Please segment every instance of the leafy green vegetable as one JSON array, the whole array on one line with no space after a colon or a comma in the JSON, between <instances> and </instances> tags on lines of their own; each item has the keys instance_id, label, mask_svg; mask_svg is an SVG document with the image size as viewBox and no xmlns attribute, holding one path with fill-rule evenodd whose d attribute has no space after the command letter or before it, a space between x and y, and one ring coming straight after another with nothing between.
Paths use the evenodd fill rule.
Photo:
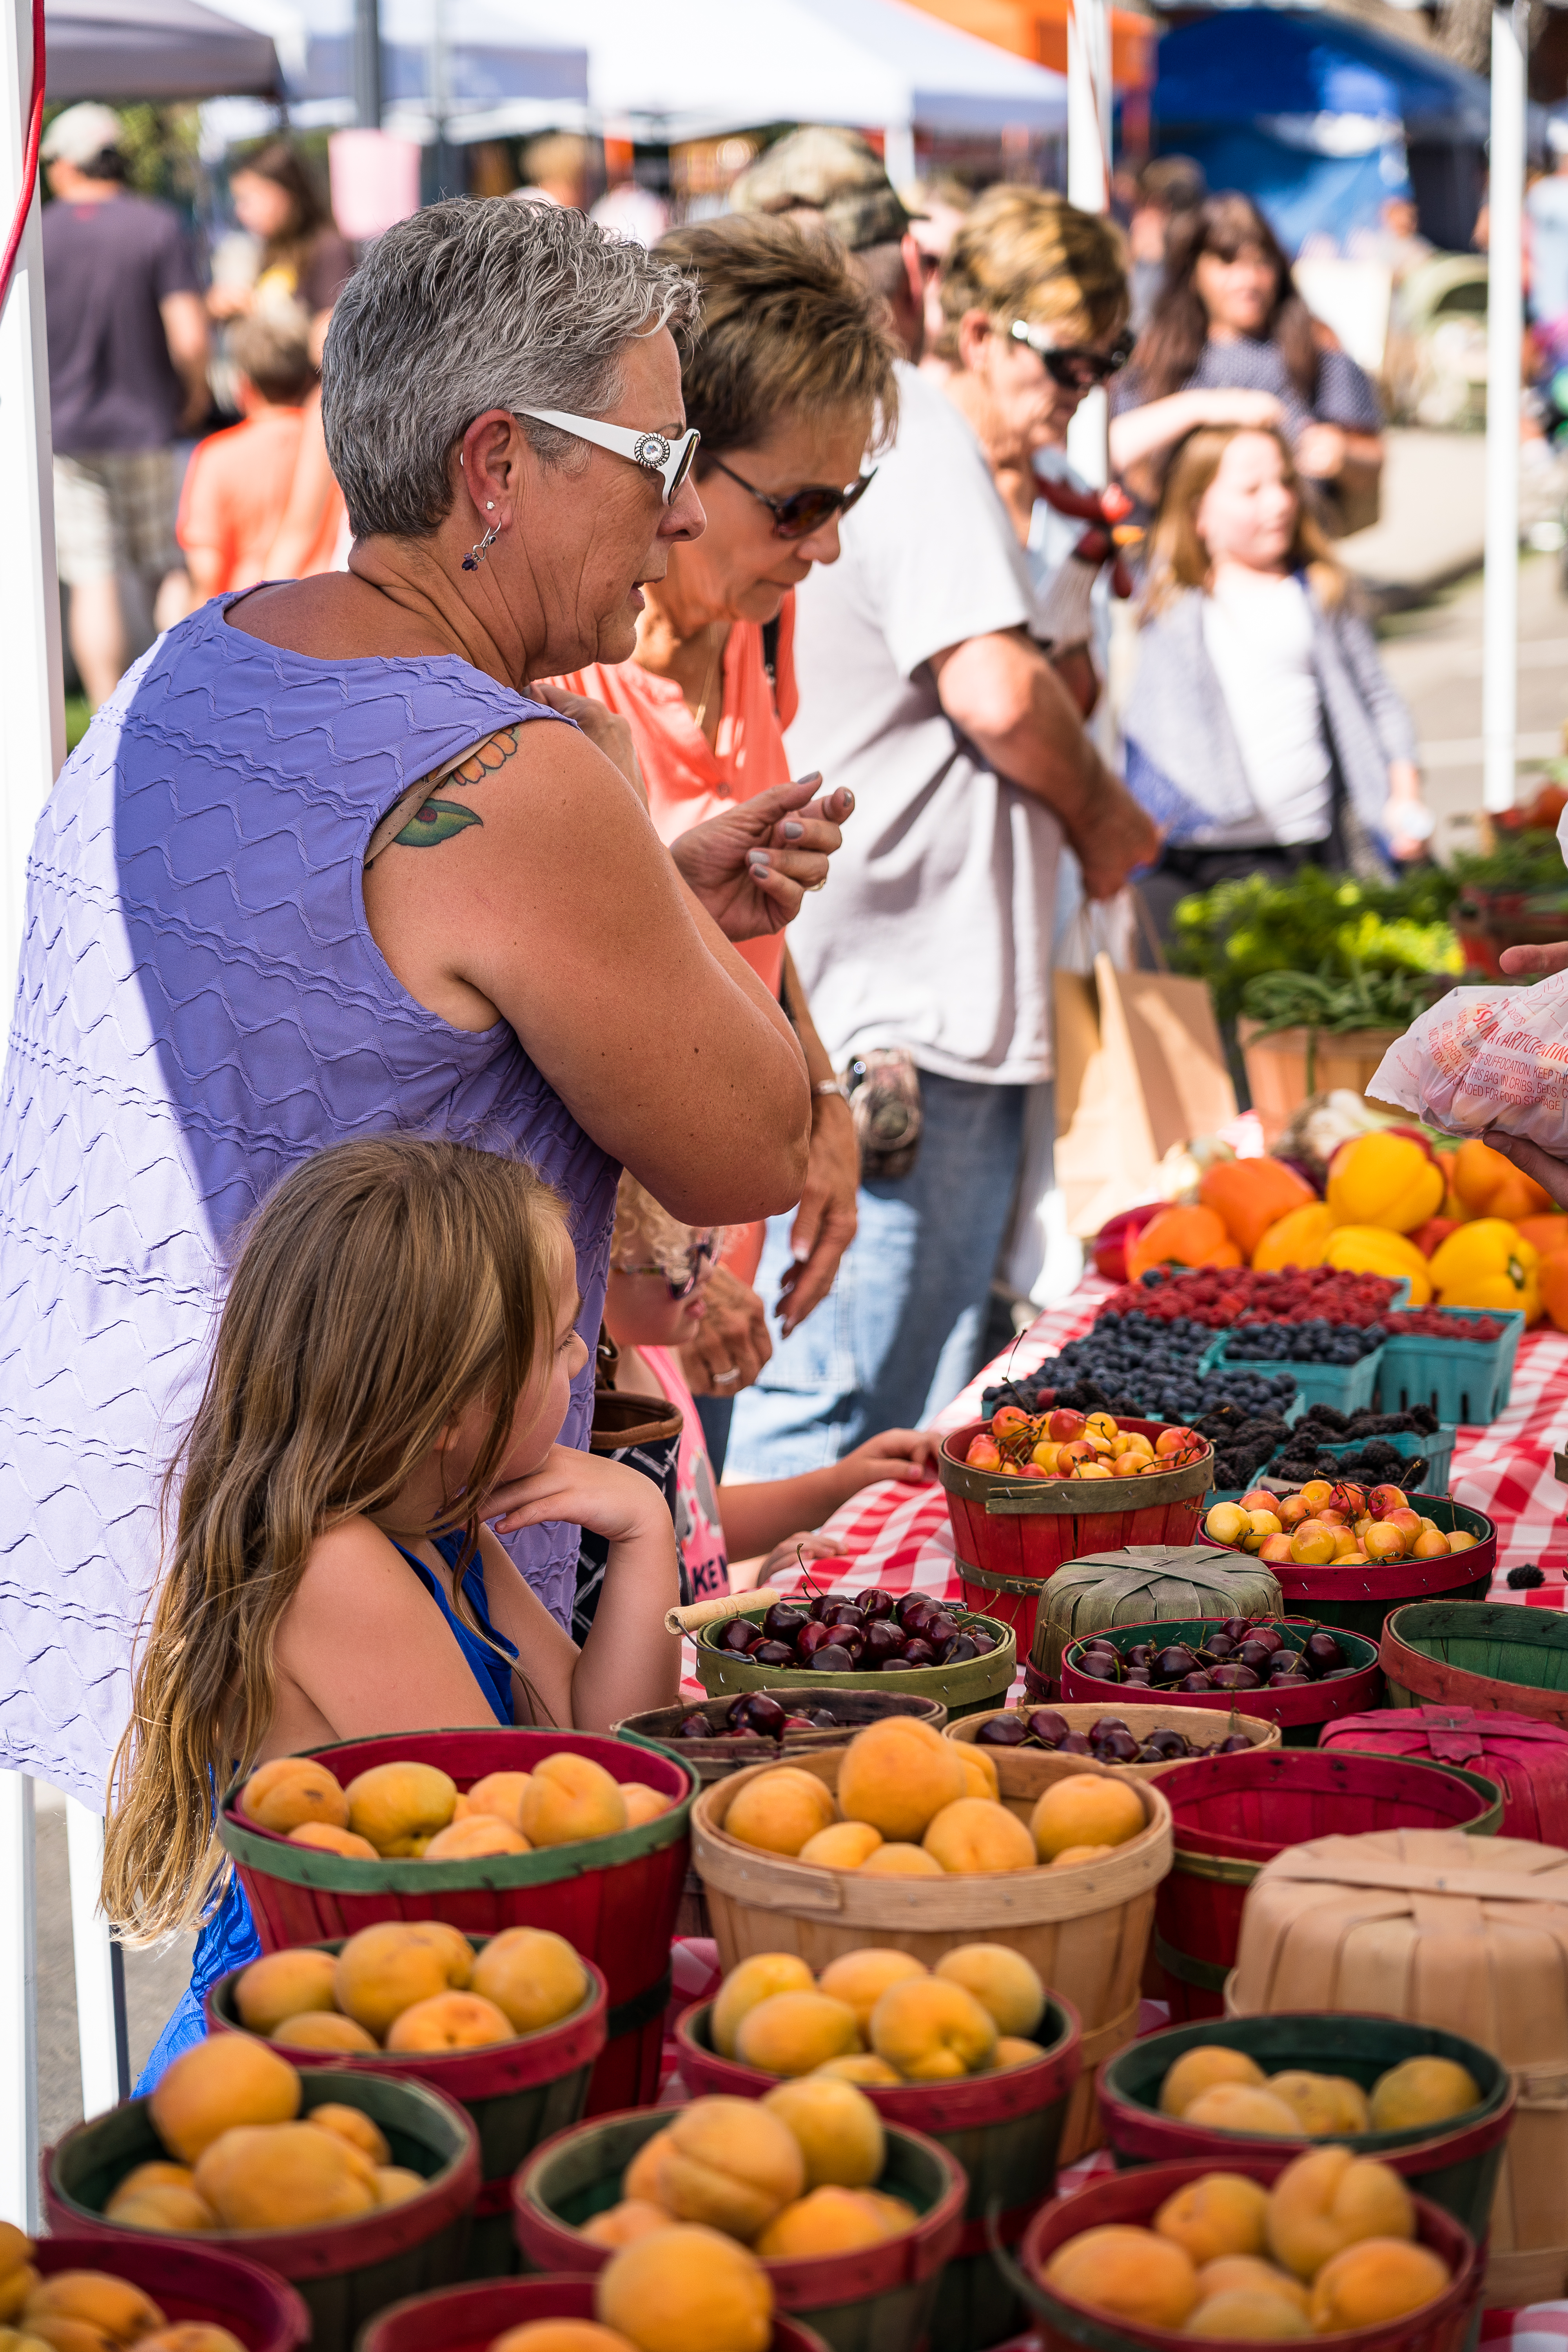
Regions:
<instances>
[{"instance_id":1,"label":"leafy green vegetable","mask_svg":"<svg viewBox=\"0 0 1568 2352\"><path fill-rule=\"evenodd\" d=\"M1492 852L1485 856L1457 856L1451 870L1463 897L1474 890L1531 893L1542 890L1559 897L1568 892L1563 856L1554 833L1528 829L1511 833L1498 831Z\"/></svg>"},{"instance_id":2,"label":"leafy green vegetable","mask_svg":"<svg viewBox=\"0 0 1568 2352\"><path fill-rule=\"evenodd\" d=\"M1224 884L1177 905L1170 961L1173 969L1207 980L1222 1020L1244 1011L1276 1026L1406 1026L1436 992L1427 975L1449 976L1462 970L1462 953L1447 919L1458 891L1454 877L1436 866L1389 884L1358 882L1308 865L1286 885L1254 877ZM1311 990L1351 991L1331 1020L1307 1011L1277 1017L1256 1011L1247 998L1249 985L1271 974L1288 978ZM1348 1015L1353 1003L1385 1008Z\"/></svg>"}]
</instances>

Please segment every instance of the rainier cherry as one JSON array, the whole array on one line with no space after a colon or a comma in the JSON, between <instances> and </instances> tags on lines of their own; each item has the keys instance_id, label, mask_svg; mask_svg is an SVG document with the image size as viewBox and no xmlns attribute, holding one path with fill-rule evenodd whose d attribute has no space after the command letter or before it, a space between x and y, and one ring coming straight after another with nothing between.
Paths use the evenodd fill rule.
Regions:
<instances>
[{"instance_id":1,"label":"rainier cherry","mask_svg":"<svg viewBox=\"0 0 1568 2352\"><path fill-rule=\"evenodd\" d=\"M1387 1519L1393 1513L1407 1508L1407 1498L1403 1490L1388 1484L1373 1487L1367 1496L1367 1510L1374 1520Z\"/></svg>"}]
</instances>

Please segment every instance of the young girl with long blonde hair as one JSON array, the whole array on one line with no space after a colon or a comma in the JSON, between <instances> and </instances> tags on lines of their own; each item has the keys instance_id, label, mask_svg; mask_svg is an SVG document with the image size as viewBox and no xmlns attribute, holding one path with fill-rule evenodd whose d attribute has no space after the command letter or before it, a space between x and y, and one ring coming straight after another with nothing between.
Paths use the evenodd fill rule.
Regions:
<instances>
[{"instance_id":1,"label":"young girl with long blonde hair","mask_svg":"<svg viewBox=\"0 0 1568 2352\"><path fill-rule=\"evenodd\" d=\"M1160 860L1141 887L1163 930L1180 897L1249 873L1282 880L1306 861L1372 875L1388 872L1386 859L1418 856L1433 824L1421 801L1414 729L1306 500L1287 439L1273 426L1207 425L1191 434L1172 460L1152 535L1138 672L1125 716L1127 783L1165 835Z\"/></svg>"},{"instance_id":2,"label":"young girl with long blonde hair","mask_svg":"<svg viewBox=\"0 0 1568 2352\"><path fill-rule=\"evenodd\" d=\"M633 1471L558 1444L573 1378L585 1360L574 1258L560 1198L523 1163L456 1143L387 1137L340 1145L308 1161L279 1185L243 1236L200 1405L164 1486L174 1537L135 1676L132 1717L115 1760L104 1869L104 1910L127 1941L150 1941L204 1918L220 1885L222 1858L213 1841L214 1792L265 1759L374 1734L524 1721L603 1730L622 1716L675 1699L679 1647L662 1622L679 1595L674 1533L660 1493ZM532 1593L495 1534L546 1520L574 1521L606 1540L608 1555L598 1615L581 1652ZM200 2000L208 1983L260 1949L241 1888L232 1877L198 1941L192 1987L160 2039L143 2083L202 2032Z\"/></svg>"}]
</instances>

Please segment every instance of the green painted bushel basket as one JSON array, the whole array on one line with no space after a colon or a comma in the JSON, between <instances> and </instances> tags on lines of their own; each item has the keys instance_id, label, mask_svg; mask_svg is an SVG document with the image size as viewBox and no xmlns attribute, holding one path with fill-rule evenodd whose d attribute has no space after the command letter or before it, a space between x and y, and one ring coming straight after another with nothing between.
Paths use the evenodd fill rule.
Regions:
<instances>
[{"instance_id":1,"label":"green painted bushel basket","mask_svg":"<svg viewBox=\"0 0 1568 2352\"><path fill-rule=\"evenodd\" d=\"M1391 1706L1447 1705L1521 1714L1568 1728L1568 1612L1477 1601L1410 1603L1390 1614L1379 1650Z\"/></svg>"},{"instance_id":2,"label":"green painted bushel basket","mask_svg":"<svg viewBox=\"0 0 1568 2352\"><path fill-rule=\"evenodd\" d=\"M1014 1632L997 1618L977 1614L956 1604L944 1604L945 1612L962 1628L982 1626L995 1637L996 1648L977 1657L946 1665L821 1675L813 1670L752 1665L742 1654L723 1651L713 1639L731 1616L763 1617L770 1604L767 1601L752 1605L743 1603L705 1624L693 1636L698 1675L710 1697L756 1690L863 1689L900 1692L936 1700L946 1707L950 1720L999 1706L1017 1670Z\"/></svg>"},{"instance_id":3,"label":"green painted bushel basket","mask_svg":"<svg viewBox=\"0 0 1568 2352\"><path fill-rule=\"evenodd\" d=\"M233 2252L289 2280L310 2314L311 2352L350 2352L360 2326L392 2303L461 2281L472 2211L480 2180L478 2137L464 2108L424 2084L324 2065L300 2068L303 2114L328 2102L355 2106L376 2122L390 2145L392 2164L420 2173L427 2184L423 2194L346 2221L267 2230L236 2231L168 2242ZM100 2234L112 2241L147 2238L105 2219L103 2209L119 2182L137 2165L168 2157L152 2122L150 2100L142 2096L75 2127L45 2157L44 2212L50 2233Z\"/></svg>"},{"instance_id":4,"label":"green painted bushel basket","mask_svg":"<svg viewBox=\"0 0 1568 2352\"><path fill-rule=\"evenodd\" d=\"M1381 2074L1412 2057L1443 2057L1465 2066L1482 2090L1479 2105L1439 2126L1331 2135L1333 2143L1391 2164L1412 2189L1451 2213L1479 2242L1484 2242L1518 2093L1508 2068L1477 2043L1437 2028L1373 2015L1313 2012L1237 2020L1205 2019L1146 2036L1116 2053L1101 2069L1097 2088L1104 2132L1119 2169L1173 2159L1206 2158L1222 2170L1229 2154L1267 2152L1279 2147L1279 2140L1204 2127L1159 2113L1159 2093L1168 2069L1191 2048L1216 2046L1242 2050L1268 2075L1297 2069L1350 2078L1369 2093Z\"/></svg>"}]
</instances>

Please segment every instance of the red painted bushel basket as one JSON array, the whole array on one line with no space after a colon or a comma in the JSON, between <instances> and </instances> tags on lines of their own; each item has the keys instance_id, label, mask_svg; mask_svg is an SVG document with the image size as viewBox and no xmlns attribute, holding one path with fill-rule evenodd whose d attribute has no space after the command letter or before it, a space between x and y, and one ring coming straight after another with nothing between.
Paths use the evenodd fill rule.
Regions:
<instances>
[{"instance_id":1,"label":"red painted bushel basket","mask_svg":"<svg viewBox=\"0 0 1568 2352\"><path fill-rule=\"evenodd\" d=\"M1279 1722L1287 1748L1315 1747L1322 1723L1341 1716L1363 1712L1381 1698L1382 1679L1376 1647L1363 1637L1331 1629L1357 1670L1308 1684L1305 1688L1199 1692L1159 1691L1160 1701L1228 1714L1231 1710ZM1101 1702L1109 1712L1129 1688L1123 1684L1104 1682L1081 1672L1075 1661L1090 1639L1104 1639L1120 1651L1153 1640L1163 1644L1202 1638L1205 1627L1213 1630L1215 1620L1165 1620L1136 1626L1119 1624L1075 1639L1063 1653L1062 1699L1077 1702ZM1320 1628L1314 1621L1280 1616L1253 1621L1294 1635L1296 1647Z\"/></svg>"},{"instance_id":2,"label":"red painted bushel basket","mask_svg":"<svg viewBox=\"0 0 1568 2352\"><path fill-rule=\"evenodd\" d=\"M1431 1519L1447 1535L1460 1529L1478 1538L1468 1550L1431 1559L1411 1558L1383 1562L1305 1564L1286 1560L1267 1563L1279 1583L1287 1608L1331 1627L1351 1630L1376 1642L1391 1612L1407 1602L1444 1599L1451 1601L1483 1600L1495 1574L1497 1553L1496 1524L1484 1514L1447 1497L1415 1494L1410 1497L1411 1507ZM1202 1531L1197 1541L1219 1549L1233 1550Z\"/></svg>"},{"instance_id":3,"label":"red painted bushel basket","mask_svg":"<svg viewBox=\"0 0 1568 2352\"><path fill-rule=\"evenodd\" d=\"M1321 1748L1421 1759L1464 1768L1497 1783L1502 1794L1503 1812L1499 1835L1568 1847L1568 1730L1525 1715L1477 1710L1465 1705L1385 1710L1342 1718L1325 1729Z\"/></svg>"},{"instance_id":4,"label":"red painted bushel basket","mask_svg":"<svg viewBox=\"0 0 1568 2352\"><path fill-rule=\"evenodd\" d=\"M1092 2347L1092 2352L1191 2352L1200 2340L1183 2331L1153 2327L1092 2311L1058 2294L1044 2284L1044 2273L1058 2247L1089 2229L1111 2224L1148 2227L1165 2199L1216 2168L1207 2160L1155 2165L1092 2181L1075 2194L1044 2208L1025 2235L1023 2263L1044 2352L1077 2352L1077 2347ZM1449 2214L1424 2199L1416 2198L1417 2238L1443 2259L1452 2274L1448 2289L1422 2311L1375 2326L1313 2339L1342 2352L1462 2352L1481 2291L1482 2271L1473 2239ZM1223 2168L1270 2185L1300 2151L1292 2149L1273 2157L1227 2153Z\"/></svg>"},{"instance_id":5,"label":"red painted bushel basket","mask_svg":"<svg viewBox=\"0 0 1568 2352\"><path fill-rule=\"evenodd\" d=\"M943 2274L931 2327L932 2343L945 2352L977 2352L1014 2333L1022 2321L1016 2295L991 2259L986 2215L999 2207L997 2228L1004 2245L1016 2245L1035 2210L1055 2192L1058 2156L1071 2093L1081 2071L1082 2026L1069 2003L1053 1994L1035 2036L1046 2054L1030 2063L948 2083L858 2085L886 2121L938 2140L963 2168L970 2184L963 2233ZM676 2027L680 2074L693 2096L714 2095L760 2098L777 2086L778 2078L717 2053L710 2041L711 2003L703 2002L685 2010Z\"/></svg>"},{"instance_id":6,"label":"red painted bushel basket","mask_svg":"<svg viewBox=\"0 0 1568 2352\"><path fill-rule=\"evenodd\" d=\"M434 1863L413 1859L364 1861L300 1846L257 1828L237 1811L238 1786L227 1790L219 1810L219 1839L237 1863L265 1951L342 1939L374 1923L435 1918L480 1937L520 1925L554 1930L601 1969L608 1988L607 2044L594 2068L586 2110L591 2115L652 2099L657 2095L672 1940L689 1861L689 1811L699 1784L690 1770L667 1753L591 1734L497 1727L386 1736L309 1750L345 1784L374 1765L404 1759L429 1763L447 1772L461 1791L494 1770L528 1770L546 1754L565 1750L590 1757L619 1781L644 1781L674 1799L669 1813L604 1838L524 1853Z\"/></svg>"},{"instance_id":7,"label":"red painted bushel basket","mask_svg":"<svg viewBox=\"0 0 1568 2352\"><path fill-rule=\"evenodd\" d=\"M1199 1463L1143 1477L1088 1482L1012 1478L970 1468L963 1460L969 1444L988 1426L977 1421L948 1434L939 1452L938 1467L953 1535L958 1573L966 1606L1005 1621L1014 1630L1021 1655L1032 1643L1040 1586L1065 1562L1131 1544L1187 1544L1194 1541L1213 1474L1213 1446ZM1155 1440L1167 1424L1129 1418L1118 1426Z\"/></svg>"},{"instance_id":8,"label":"red painted bushel basket","mask_svg":"<svg viewBox=\"0 0 1568 2352\"><path fill-rule=\"evenodd\" d=\"M250 2352L295 2352L310 2338L310 2315L298 2293L277 2273L233 2255L147 2236L121 2235L112 2242L96 2234L51 2236L38 2240L30 2260L44 2279L77 2269L93 2269L138 2286L159 2305L170 2325L205 2323L225 2327Z\"/></svg>"},{"instance_id":9,"label":"red painted bushel basket","mask_svg":"<svg viewBox=\"0 0 1568 2352\"><path fill-rule=\"evenodd\" d=\"M1173 1868L1157 1891L1152 1954L1162 1970L1173 2023L1224 2015L1223 1985L1235 1962L1245 1899L1260 1869L1281 1850L1322 1836L1396 1828L1461 1830L1479 1836L1497 1833L1501 1802L1490 1782L1429 1762L1283 1748L1174 1763L1160 1776L1159 1785L1172 1805L1174 1829Z\"/></svg>"},{"instance_id":10,"label":"red painted bushel basket","mask_svg":"<svg viewBox=\"0 0 1568 2352\"><path fill-rule=\"evenodd\" d=\"M437 2294L412 2298L384 2312L362 2335L355 2352L486 2352L497 2336L526 2323L555 2318L592 2321L595 2317L594 2284L582 2278L552 2276L468 2286ZM797 2321L775 2313L768 2352L827 2352L820 2337Z\"/></svg>"},{"instance_id":11,"label":"red painted bushel basket","mask_svg":"<svg viewBox=\"0 0 1568 2352\"><path fill-rule=\"evenodd\" d=\"M578 2009L555 2024L508 2042L455 2051L333 2053L332 2063L349 2069L423 2082L458 2102L468 2110L479 2138L482 2183L475 2207L467 2268L470 2277L505 2276L517 2266L510 2217L510 2181L520 2163L545 2138L582 2118L591 2069L606 2044L607 1997L604 1976L587 1961L591 1991ZM229 1972L209 1990L205 2005L209 2033L242 2032L234 1995L244 1969ZM319 2061L322 2053L294 2052L295 2060ZM342 1947L336 1942L317 1948L336 1954Z\"/></svg>"}]
</instances>

